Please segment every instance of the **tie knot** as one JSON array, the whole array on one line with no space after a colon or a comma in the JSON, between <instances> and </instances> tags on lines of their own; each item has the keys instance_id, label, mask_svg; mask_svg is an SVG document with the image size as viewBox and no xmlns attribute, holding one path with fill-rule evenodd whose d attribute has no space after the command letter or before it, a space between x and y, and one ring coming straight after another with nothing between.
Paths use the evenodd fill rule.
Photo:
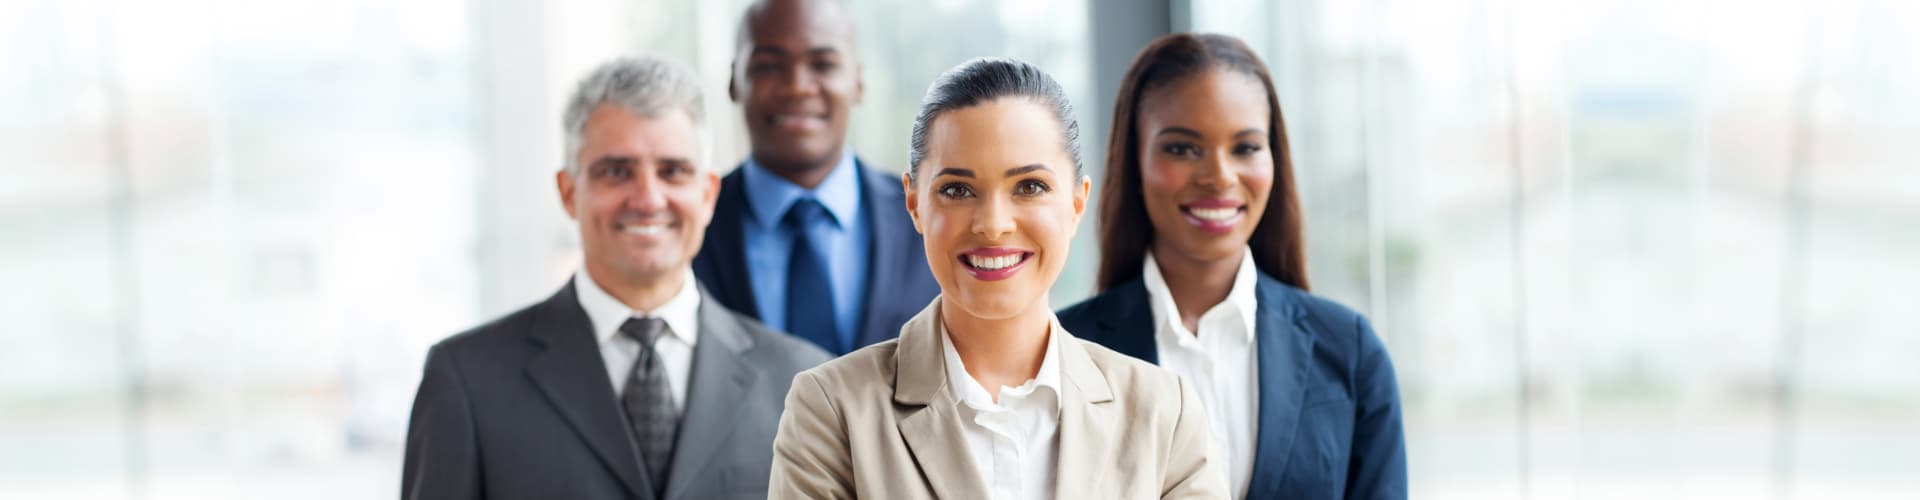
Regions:
<instances>
[{"instance_id":1,"label":"tie knot","mask_svg":"<svg viewBox=\"0 0 1920 500\"><path fill-rule=\"evenodd\" d=\"M810 197L803 197L794 202L783 217L782 223L792 228L799 229L804 229L827 215L825 209L817 199Z\"/></svg>"},{"instance_id":2,"label":"tie knot","mask_svg":"<svg viewBox=\"0 0 1920 500\"><path fill-rule=\"evenodd\" d=\"M635 340L645 347L650 347L654 345L655 341L667 331L667 326L664 320L656 317L633 317L623 323L619 329L621 333Z\"/></svg>"}]
</instances>

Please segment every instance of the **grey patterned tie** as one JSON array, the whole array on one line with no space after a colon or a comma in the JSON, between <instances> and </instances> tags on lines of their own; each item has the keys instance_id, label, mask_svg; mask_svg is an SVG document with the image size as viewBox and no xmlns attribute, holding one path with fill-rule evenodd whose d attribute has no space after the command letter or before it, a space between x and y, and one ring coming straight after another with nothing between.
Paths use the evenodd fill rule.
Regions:
<instances>
[{"instance_id":1,"label":"grey patterned tie","mask_svg":"<svg viewBox=\"0 0 1920 500\"><path fill-rule=\"evenodd\" d=\"M621 332L639 343L640 349L629 375L621 398L629 420L656 498L663 494L671 463L671 459L679 418L672 397L664 366L654 347L655 342L667 332L667 326L661 318L630 318L620 328Z\"/></svg>"}]
</instances>

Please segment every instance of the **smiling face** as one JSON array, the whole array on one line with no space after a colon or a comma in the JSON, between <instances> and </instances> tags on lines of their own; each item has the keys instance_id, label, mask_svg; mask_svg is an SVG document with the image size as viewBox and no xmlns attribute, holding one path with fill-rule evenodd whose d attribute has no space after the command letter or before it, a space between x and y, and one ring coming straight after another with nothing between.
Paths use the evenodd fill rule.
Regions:
<instances>
[{"instance_id":1,"label":"smiling face","mask_svg":"<svg viewBox=\"0 0 1920 500\"><path fill-rule=\"evenodd\" d=\"M1240 258L1265 210L1273 186L1274 165L1269 138L1269 108L1264 87L1255 77L1219 69L1209 69L1149 91L1141 99L1137 125L1142 191L1145 207L1154 229L1153 251L1161 259L1179 256L1208 261Z\"/></svg>"},{"instance_id":2,"label":"smiling face","mask_svg":"<svg viewBox=\"0 0 1920 500\"><path fill-rule=\"evenodd\" d=\"M843 12L832 2L778 1L759 6L764 9L751 14L745 25L735 64L730 96L741 104L755 160L774 169L810 168L835 165L844 143L853 106L862 98L862 86L854 53L853 28Z\"/></svg>"},{"instance_id":3,"label":"smiling face","mask_svg":"<svg viewBox=\"0 0 1920 500\"><path fill-rule=\"evenodd\" d=\"M584 124L580 149L575 156L577 168L557 173L558 189L569 216L578 222L586 268L597 279L614 279L638 283L685 269L700 247L713 210L719 186L718 175L694 164L697 141L695 125L685 111L670 111L656 117L640 117L617 105L603 104L594 109Z\"/></svg>"},{"instance_id":4,"label":"smiling face","mask_svg":"<svg viewBox=\"0 0 1920 500\"><path fill-rule=\"evenodd\" d=\"M956 307L978 319L1007 319L1035 307L1048 308L1047 292L1065 265L1071 240L1084 211L1091 180L1075 176L1075 167L1062 142L1062 126L1047 108L1025 97L1005 97L946 112L934 120L928 131L926 154L917 168L918 182L902 177L907 186L907 207L924 241L929 267L941 287L943 305Z\"/></svg>"}]
</instances>

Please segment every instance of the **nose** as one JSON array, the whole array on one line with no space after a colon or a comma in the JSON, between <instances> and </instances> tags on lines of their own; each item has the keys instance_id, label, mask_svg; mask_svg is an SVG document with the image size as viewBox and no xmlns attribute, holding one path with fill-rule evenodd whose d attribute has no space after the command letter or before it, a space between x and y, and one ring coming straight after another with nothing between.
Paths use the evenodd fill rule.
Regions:
<instances>
[{"instance_id":1,"label":"nose","mask_svg":"<svg viewBox=\"0 0 1920 500\"><path fill-rule=\"evenodd\" d=\"M1009 201L1006 196L991 196L974 211L971 231L989 241L996 241L1013 232L1016 226L1013 215L1013 211Z\"/></svg>"},{"instance_id":2,"label":"nose","mask_svg":"<svg viewBox=\"0 0 1920 500\"><path fill-rule=\"evenodd\" d=\"M791 65L784 71L776 84L776 95L783 98L799 98L810 97L818 93L818 79L803 61Z\"/></svg>"},{"instance_id":3,"label":"nose","mask_svg":"<svg viewBox=\"0 0 1920 500\"><path fill-rule=\"evenodd\" d=\"M1223 190L1235 187L1238 183L1238 175L1230 161L1231 157L1228 151L1222 151L1208 155L1207 159L1202 160L1200 168L1195 172L1195 182L1201 186L1218 190Z\"/></svg>"},{"instance_id":4,"label":"nose","mask_svg":"<svg viewBox=\"0 0 1920 500\"><path fill-rule=\"evenodd\" d=\"M645 213L654 213L664 210L667 206L665 193L666 183L654 174L654 169L649 168L635 176L626 200L628 209Z\"/></svg>"}]
</instances>

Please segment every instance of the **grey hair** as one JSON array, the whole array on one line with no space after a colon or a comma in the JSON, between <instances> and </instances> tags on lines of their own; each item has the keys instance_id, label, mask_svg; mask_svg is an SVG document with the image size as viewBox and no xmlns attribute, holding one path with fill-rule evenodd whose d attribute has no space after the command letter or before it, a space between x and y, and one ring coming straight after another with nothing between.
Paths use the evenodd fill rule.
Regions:
<instances>
[{"instance_id":1,"label":"grey hair","mask_svg":"<svg viewBox=\"0 0 1920 500\"><path fill-rule=\"evenodd\" d=\"M563 117L565 137L565 168L570 172L578 171L577 157L583 145L585 124L594 109L603 104L616 104L639 117L657 117L674 110L685 111L696 129L697 145L695 165L704 168L711 142L704 120L703 96L698 79L692 71L680 65L650 56L634 56L612 60L598 66L580 81L567 101Z\"/></svg>"},{"instance_id":2,"label":"grey hair","mask_svg":"<svg viewBox=\"0 0 1920 500\"><path fill-rule=\"evenodd\" d=\"M929 130L933 121L946 112L970 107L1004 97L1023 97L1048 108L1061 126L1063 147L1071 158L1074 176L1078 177L1082 171L1079 141L1079 129L1072 106L1063 89L1054 79L1032 64L1009 58L983 57L967 61L938 76L930 86L912 126L910 138L910 159L907 169L908 181L917 182L917 170L926 154Z\"/></svg>"}]
</instances>

